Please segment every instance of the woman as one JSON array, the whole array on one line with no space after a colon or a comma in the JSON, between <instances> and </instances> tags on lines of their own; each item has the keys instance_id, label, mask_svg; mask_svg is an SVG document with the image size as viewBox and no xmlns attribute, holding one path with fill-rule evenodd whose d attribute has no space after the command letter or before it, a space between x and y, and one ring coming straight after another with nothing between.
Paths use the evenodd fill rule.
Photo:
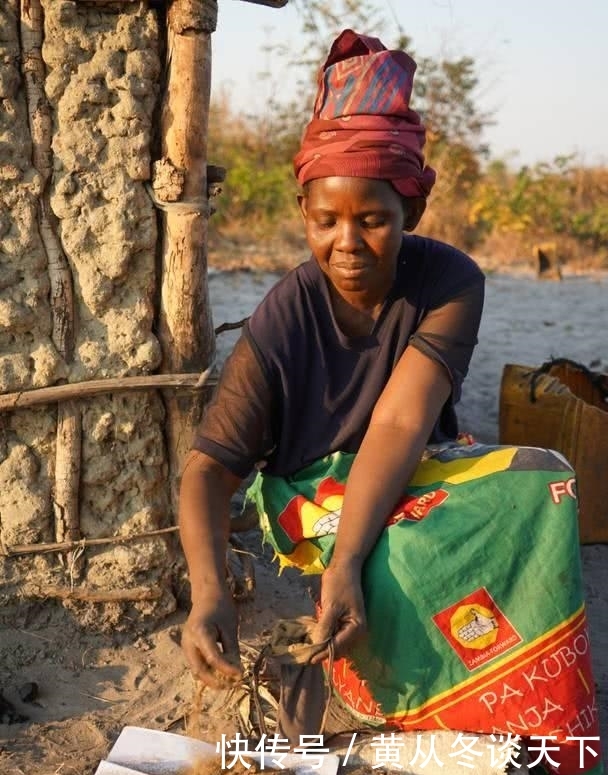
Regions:
<instances>
[{"instance_id":1,"label":"woman","mask_svg":"<svg viewBox=\"0 0 608 775\"><path fill-rule=\"evenodd\" d=\"M402 51L387 51L380 41L346 30L337 38L320 73L314 114L293 165L303 192L298 198L312 257L281 280L253 314L225 367L183 470L179 523L192 586L192 609L183 633L183 647L195 675L212 687L240 674L236 611L224 579L230 496L256 464L261 471L251 492L261 514L263 528L281 562L322 574L317 642L333 639L336 656L349 655L334 666L334 687L360 719L404 729L444 728L558 735L597 734L597 717L584 724L579 717L584 701L594 705L589 656L578 636L584 632L574 500L548 498L550 484L569 482L573 474L563 459L544 451L458 446L455 407L476 341L483 302L483 275L473 261L451 246L402 233L416 228L436 176L423 161L424 130L417 114L408 107L416 64ZM532 548L559 544L564 547L555 565L568 569L567 601L520 619L531 578L539 579L541 589L554 584L528 555ZM558 681L562 695L532 702L529 689L547 691L545 674L521 672L537 654L553 656L562 646L577 656ZM562 744L562 774L573 763L579 748ZM515 518L517 496L526 494L526 510ZM575 685L583 673L588 678L585 698ZM500 554L503 537L513 551ZM570 715L556 711L568 702ZM511 590L521 597L513 606Z\"/></svg>"}]
</instances>

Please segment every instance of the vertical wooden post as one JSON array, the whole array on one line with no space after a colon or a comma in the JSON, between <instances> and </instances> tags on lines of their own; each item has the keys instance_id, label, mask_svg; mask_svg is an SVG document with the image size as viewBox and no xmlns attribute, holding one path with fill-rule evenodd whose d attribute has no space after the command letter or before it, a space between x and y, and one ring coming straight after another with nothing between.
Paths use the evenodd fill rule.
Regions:
<instances>
[{"instance_id":1,"label":"vertical wooden post","mask_svg":"<svg viewBox=\"0 0 608 775\"><path fill-rule=\"evenodd\" d=\"M68 365L73 357L75 334L75 317L71 271L59 239L57 221L50 204L50 190L52 167L52 123L51 110L44 91L45 68L41 53L43 40L43 13L40 0L22 0L20 26L22 61L32 146L32 161L42 180L39 210L39 228L41 239L47 258L51 293L50 300L52 315L52 341ZM81 416L78 402L70 401L58 405L54 484L55 539L59 542L66 540L75 541L80 539L79 497L81 458ZM78 577L83 568L77 557L69 554L68 561L72 578Z\"/></svg>"},{"instance_id":2,"label":"vertical wooden post","mask_svg":"<svg viewBox=\"0 0 608 775\"><path fill-rule=\"evenodd\" d=\"M207 134L211 76L211 35L217 24L217 0L171 0L167 16L167 82L161 113L162 156L185 173L182 200L179 207L169 208L162 215L164 224L162 254L161 301L158 332L163 354L162 371L177 373L201 371L208 367L216 349L208 291L207 254L208 201L207 196ZM166 427L174 514L177 514L177 492L182 464L202 412L200 395L166 393L165 398L167 417Z\"/></svg>"}]
</instances>

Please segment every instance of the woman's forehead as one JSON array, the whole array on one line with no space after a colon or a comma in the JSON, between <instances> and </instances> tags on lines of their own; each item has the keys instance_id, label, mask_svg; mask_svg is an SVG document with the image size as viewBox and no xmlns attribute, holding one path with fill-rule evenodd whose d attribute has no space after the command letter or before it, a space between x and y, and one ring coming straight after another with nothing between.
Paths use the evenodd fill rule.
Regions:
<instances>
[{"instance_id":1,"label":"woman's forehead","mask_svg":"<svg viewBox=\"0 0 608 775\"><path fill-rule=\"evenodd\" d=\"M400 207L400 196L388 181L371 178L334 176L311 180L306 186L305 195L309 201L309 206L345 205L349 204L359 206L363 204L387 207Z\"/></svg>"}]
</instances>

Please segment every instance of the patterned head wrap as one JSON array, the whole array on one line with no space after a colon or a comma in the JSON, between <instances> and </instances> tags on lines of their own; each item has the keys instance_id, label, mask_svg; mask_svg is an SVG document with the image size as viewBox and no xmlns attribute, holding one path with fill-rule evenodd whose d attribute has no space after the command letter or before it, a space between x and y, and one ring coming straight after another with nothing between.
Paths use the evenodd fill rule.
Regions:
<instances>
[{"instance_id":1,"label":"patterned head wrap","mask_svg":"<svg viewBox=\"0 0 608 775\"><path fill-rule=\"evenodd\" d=\"M403 51L386 49L379 39L358 34L348 28L334 41L327 59L318 74L318 88L312 119L305 130L300 149L294 159L294 172L301 185L312 179L332 176L365 177L389 180L404 197L428 196L435 180L435 171L424 164L423 148L425 141L425 131L418 114L408 107L417 63Z\"/></svg>"}]
</instances>

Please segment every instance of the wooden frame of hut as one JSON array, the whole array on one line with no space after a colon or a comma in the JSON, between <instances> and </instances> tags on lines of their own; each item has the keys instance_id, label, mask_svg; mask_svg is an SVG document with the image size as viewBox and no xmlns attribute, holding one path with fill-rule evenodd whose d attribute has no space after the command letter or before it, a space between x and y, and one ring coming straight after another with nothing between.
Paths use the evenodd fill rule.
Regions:
<instances>
[{"instance_id":1,"label":"wooden frame of hut","mask_svg":"<svg viewBox=\"0 0 608 775\"><path fill-rule=\"evenodd\" d=\"M44 596L98 602L148 600L157 593L149 588L88 589L83 578L83 554L88 547L111 545L175 532L175 524L138 533L88 538L81 531L79 500L81 476L82 405L92 396L139 390L161 389L166 416L165 427L172 512L176 516L178 480L182 462L201 414L201 390L217 381L214 368L215 338L210 310L207 273L207 228L210 212L209 198L217 192L225 171L208 163L207 132L211 82L211 36L217 24L217 0L69 0L73 5L119 14L138 2L157 11L164 27L164 87L160 101L160 156L152 165L151 179L145 186L159 213L160 269L158 273L156 331L163 358L158 373L80 381L61 381L44 387L6 392L0 395L0 414L35 407L57 405L57 421L53 487L54 541L5 545L0 547L5 559L57 552L69 572L70 584L45 587ZM32 165L40 179L38 227L47 262L52 323L52 341L57 351L68 364L74 356L75 328L73 277L60 240L50 192L53 177L52 112L45 94L45 65L42 55L44 36L44 0L7 0L8 8L18 21L21 52L21 69L31 137ZM245 0L279 9L288 0Z\"/></svg>"}]
</instances>

